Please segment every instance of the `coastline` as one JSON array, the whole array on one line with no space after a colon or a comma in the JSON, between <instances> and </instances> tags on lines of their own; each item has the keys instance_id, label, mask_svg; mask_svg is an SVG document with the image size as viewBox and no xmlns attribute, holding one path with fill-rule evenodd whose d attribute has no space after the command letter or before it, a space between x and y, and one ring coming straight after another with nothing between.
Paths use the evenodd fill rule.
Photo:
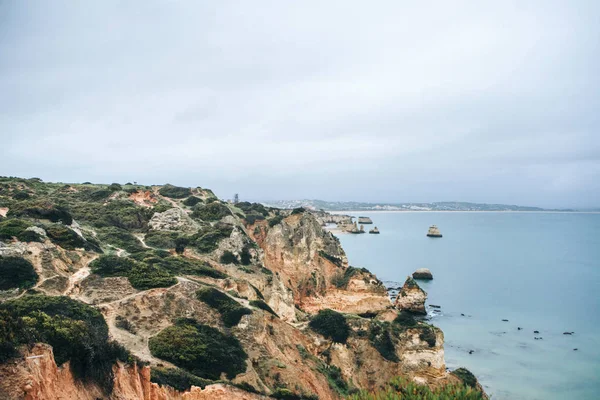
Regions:
<instances>
[{"instance_id":1,"label":"coastline","mask_svg":"<svg viewBox=\"0 0 600 400\"><path fill-rule=\"evenodd\" d=\"M555 211L551 210L535 211L524 211L508 210L504 211L496 210L485 211L479 210L407 210L331 210L326 212L337 215L351 213L521 213L523 214L528 213L545 214L549 213L556 214L600 214L600 211Z\"/></svg>"}]
</instances>

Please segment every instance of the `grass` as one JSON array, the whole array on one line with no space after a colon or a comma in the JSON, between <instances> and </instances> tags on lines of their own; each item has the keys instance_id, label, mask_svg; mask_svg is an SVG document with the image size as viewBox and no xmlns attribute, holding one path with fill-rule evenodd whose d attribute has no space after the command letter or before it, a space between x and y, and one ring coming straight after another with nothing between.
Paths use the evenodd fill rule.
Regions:
<instances>
[{"instance_id":1,"label":"grass","mask_svg":"<svg viewBox=\"0 0 600 400\"><path fill-rule=\"evenodd\" d=\"M224 293L212 287L206 287L197 291L197 298L216 310L220 313L221 319L225 326L229 327L236 326L244 315L252 314L251 310L241 305L236 301Z\"/></svg>"},{"instance_id":2,"label":"grass","mask_svg":"<svg viewBox=\"0 0 600 400\"><path fill-rule=\"evenodd\" d=\"M216 380L220 378L221 373L225 373L230 380L240 373L245 372L247 355L238 340L233 336L225 335L218 330L209 326L200 324L196 321L191 319L178 319L175 324L163 330L149 340L149 347L152 355L170 362L201 378Z\"/></svg>"},{"instance_id":3,"label":"grass","mask_svg":"<svg viewBox=\"0 0 600 400\"><path fill-rule=\"evenodd\" d=\"M398 377L391 380L387 386L380 390L373 392L362 391L347 397L347 400L485 400L484 394L479 391L462 384L452 384L430 389L428 386L420 385L405 378Z\"/></svg>"},{"instance_id":4,"label":"grass","mask_svg":"<svg viewBox=\"0 0 600 400\"><path fill-rule=\"evenodd\" d=\"M18 288L21 289L27 289L33 287L37 282L39 278L32 264L24 258L11 256L5 257L0 256L0 290L6 290Z\"/></svg>"},{"instance_id":5,"label":"grass","mask_svg":"<svg viewBox=\"0 0 600 400\"><path fill-rule=\"evenodd\" d=\"M344 316L340 313L330 309L319 310L318 314L313 317L309 323L310 328L316 332L339 343L346 343L347 340L350 334L350 328Z\"/></svg>"}]
</instances>

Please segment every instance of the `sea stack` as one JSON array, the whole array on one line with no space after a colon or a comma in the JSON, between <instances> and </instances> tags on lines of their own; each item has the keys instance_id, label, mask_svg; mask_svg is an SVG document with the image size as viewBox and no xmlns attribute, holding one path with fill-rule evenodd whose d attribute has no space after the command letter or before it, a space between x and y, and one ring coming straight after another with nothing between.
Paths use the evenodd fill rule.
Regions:
<instances>
[{"instance_id":1,"label":"sea stack","mask_svg":"<svg viewBox=\"0 0 600 400\"><path fill-rule=\"evenodd\" d=\"M377 227L374 227L373 229L369 231L369 234L379 234L380 232Z\"/></svg>"},{"instance_id":2,"label":"sea stack","mask_svg":"<svg viewBox=\"0 0 600 400\"><path fill-rule=\"evenodd\" d=\"M410 313L420 315L426 315L425 304L427 297L427 293L421 289L415 280L409 276L406 280L397 297L394 305L398 310L410 312Z\"/></svg>"},{"instance_id":3,"label":"sea stack","mask_svg":"<svg viewBox=\"0 0 600 400\"><path fill-rule=\"evenodd\" d=\"M359 216L358 219L358 223L361 224L373 224L373 222L369 217Z\"/></svg>"},{"instance_id":4,"label":"sea stack","mask_svg":"<svg viewBox=\"0 0 600 400\"><path fill-rule=\"evenodd\" d=\"M432 274L430 270L426 268L420 268L413 272L412 276L414 279L427 280L432 280L433 278Z\"/></svg>"},{"instance_id":5,"label":"sea stack","mask_svg":"<svg viewBox=\"0 0 600 400\"><path fill-rule=\"evenodd\" d=\"M442 236L437 226L436 225L432 225L429 229L427 235L428 237L441 238Z\"/></svg>"}]
</instances>

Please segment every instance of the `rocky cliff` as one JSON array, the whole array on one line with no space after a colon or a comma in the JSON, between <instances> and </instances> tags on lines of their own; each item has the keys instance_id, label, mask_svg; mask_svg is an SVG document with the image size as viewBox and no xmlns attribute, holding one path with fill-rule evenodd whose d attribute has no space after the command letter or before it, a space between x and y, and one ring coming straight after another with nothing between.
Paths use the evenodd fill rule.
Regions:
<instances>
[{"instance_id":1,"label":"rocky cliff","mask_svg":"<svg viewBox=\"0 0 600 400\"><path fill-rule=\"evenodd\" d=\"M339 399L357 390L378 388L397 375L423 383L439 385L454 378L445 371L442 332L433 326L406 317L393 306L382 283L367 270L350 266L337 238L323 229L317 216L303 210L285 211L250 203L229 204L218 200L208 189L166 186L144 187L133 185L70 185L46 183L33 179L0 178L0 205L6 216L0 219L0 350L0 397L10 399L255 399L273 396L278 398ZM320 330L331 314L346 334L342 340Z\"/></svg>"}]
</instances>

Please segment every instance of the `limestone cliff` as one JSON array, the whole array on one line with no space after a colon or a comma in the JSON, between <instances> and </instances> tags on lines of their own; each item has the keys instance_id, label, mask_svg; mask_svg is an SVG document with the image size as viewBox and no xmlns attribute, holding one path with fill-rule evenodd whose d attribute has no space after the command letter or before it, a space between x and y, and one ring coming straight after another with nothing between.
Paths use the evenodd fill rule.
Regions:
<instances>
[{"instance_id":1,"label":"limestone cliff","mask_svg":"<svg viewBox=\"0 0 600 400\"><path fill-rule=\"evenodd\" d=\"M425 304L427 296L426 292L420 288L420 287L413 278L407 276L407 278L396 299L395 306L397 309L407 311L415 314L426 315Z\"/></svg>"}]
</instances>

